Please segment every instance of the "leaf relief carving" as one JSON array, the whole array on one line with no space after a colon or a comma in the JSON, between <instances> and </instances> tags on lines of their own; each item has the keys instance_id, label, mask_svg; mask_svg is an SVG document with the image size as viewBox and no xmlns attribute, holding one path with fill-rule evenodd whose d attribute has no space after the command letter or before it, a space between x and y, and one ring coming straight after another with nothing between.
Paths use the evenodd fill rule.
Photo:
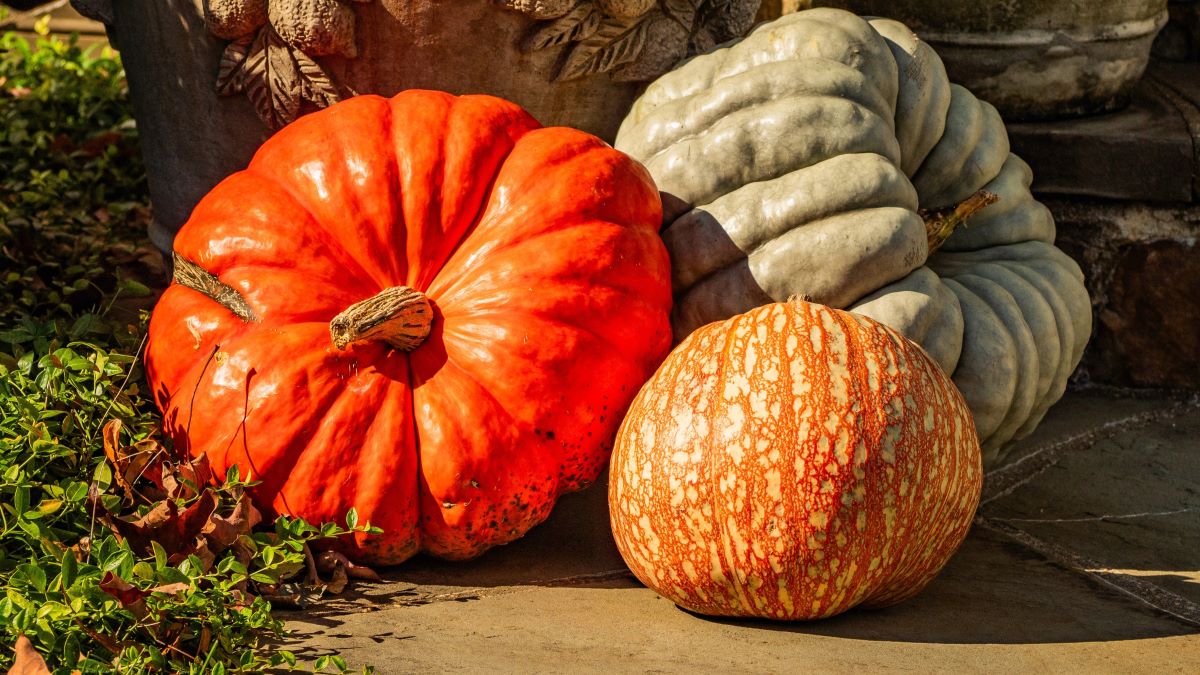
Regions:
<instances>
[{"instance_id":1,"label":"leaf relief carving","mask_svg":"<svg viewBox=\"0 0 1200 675\"><path fill-rule=\"evenodd\" d=\"M761 0L501 0L502 7L524 13L537 21L520 45L523 51L531 52L561 47L566 53L553 80L564 81L609 72L618 81L643 81L653 79L665 72L679 59L705 50L713 45L742 35L749 29Z\"/></svg>"},{"instance_id":2,"label":"leaf relief carving","mask_svg":"<svg viewBox=\"0 0 1200 675\"><path fill-rule=\"evenodd\" d=\"M600 26L602 17L600 10L595 7L594 3L585 1L576 6L566 15L556 20L540 24L533 29L524 41L523 51L531 52L590 38Z\"/></svg>"},{"instance_id":3,"label":"leaf relief carving","mask_svg":"<svg viewBox=\"0 0 1200 675\"><path fill-rule=\"evenodd\" d=\"M618 66L628 63L639 57L645 45L646 29L650 22L638 18L632 19L606 18L593 35L579 42L571 51L555 80L559 81L570 80L598 73L611 71Z\"/></svg>"},{"instance_id":4,"label":"leaf relief carving","mask_svg":"<svg viewBox=\"0 0 1200 675\"><path fill-rule=\"evenodd\" d=\"M214 35L232 40L222 53L216 80L216 91L221 97L245 93L252 103L258 116L272 129L277 129L294 120L305 102L322 108L342 99L341 90L312 56L337 55L349 58L356 56L352 3L370 0L295 0L268 4L267 0L204 0L205 19Z\"/></svg>"}]
</instances>

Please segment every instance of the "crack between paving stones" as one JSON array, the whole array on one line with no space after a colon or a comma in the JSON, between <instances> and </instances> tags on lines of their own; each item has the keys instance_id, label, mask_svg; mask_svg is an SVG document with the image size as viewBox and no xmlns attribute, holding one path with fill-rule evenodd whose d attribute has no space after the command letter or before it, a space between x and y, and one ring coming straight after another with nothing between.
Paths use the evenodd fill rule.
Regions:
<instances>
[{"instance_id":1,"label":"crack between paving stones","mask_svg":"<svg viewBox=\"0 0 1200 675\"><path fill-rule=\"evenodd\" d=\"M991 518L994 522L1013 523L1062 523L1093 522L1168 516L1193 512L1198 509L1184 508L1168 511L1146 512L1126 514L1109 514L1086 517L1038 519L1030 518Z\"/></svg>"},{"instance_id":2,"label":"crack between paving stones","mask_svg":"<svg viewBox=\"0 0 1200 675\"><path fill-rule=\"evenodd\" d=\"M1011 493L1057 463L1063 455L1088 449L1097 443L1121 433L1139 428L1155 422L1166 420L1200 408L1195 401L1187 401L1163 409L1141 413L1106 423L1100 426L1045 445L1016 461L986 474L979 508Z\"/></svg>"},{"instance_id":3,"label":"crack between paving stones","mask_svg":"<svg viewBox=\"0 0 1200 675\"><path fill-rule=\"evenodd\" d=\"M1040 539L1004 521L977 516L974 524L1001 534L1067 570L1088 578L1188 624L1200 627L1200 606L1188 599L1131 575L1117 572L1106 565L1075 553L1063 547Z\"/></svg>"}]
</instances>

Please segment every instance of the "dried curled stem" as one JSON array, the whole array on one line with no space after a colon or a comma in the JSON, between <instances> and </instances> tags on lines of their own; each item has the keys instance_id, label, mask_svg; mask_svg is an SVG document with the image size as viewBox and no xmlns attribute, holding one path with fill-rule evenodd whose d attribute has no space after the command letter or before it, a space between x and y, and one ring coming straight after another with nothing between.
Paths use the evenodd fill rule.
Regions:
<instances>
[{"instance_id":1,"label":"dried curled stem","mask_svg":"<svg viewBox=\"0 0 1200 675\"><path fill-rule=\"evenodd\" d=\"M995 194L981 189L970 196L955 206L929 210L922 210L920 214L925 222L928 240L928 253L933 253L949 238L956 228L963 224L972 216L987 206L997 201L999 197Z\"/></svg>"},{"instance_id":2,"label":"dried curled stem","mask_svg":"<svg viewBox=\"0 0 1200 675\"><path fill-rule=\"evenodd\" d=\"M257 317L242 295L238 291L222 282L214 275L199 265L173 252L174 282L207 296L246 322L258 321Z\"/></svg>"},{"instance_id":3,"label":"dried curled stem","mask_svg":"<svg viewBox=\"0 0 1200 675\"><path fill-rule=\"evenodd\" d=\"M330 331L333 344L338 350L344 350L351 344L367 340L381 340L401 350L410 351L421 345L431 330L432 310L425 294L406 286L396 286L384 290L372 297L354 304L336 316L330 323Z\"/></svg>"}]
</instances>

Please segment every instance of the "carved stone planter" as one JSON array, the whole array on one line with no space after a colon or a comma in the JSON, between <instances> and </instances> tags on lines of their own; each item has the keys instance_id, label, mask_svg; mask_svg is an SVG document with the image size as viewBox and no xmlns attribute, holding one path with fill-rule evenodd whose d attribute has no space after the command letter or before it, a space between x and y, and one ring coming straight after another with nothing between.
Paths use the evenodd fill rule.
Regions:
<instances>
[{"instance_id":1,"label":"carved stone planter","mask_svg":"<svg viewBox=\"0 0 1200 675\"><path fill-rule=\"evenodd\" d=\"M903 21L939 52L951 77L997 107L1005 118L1012 120L1046 119L1115 110L1126 105L1132 88L1144 71L1155 35L1167 20L1167 0L974 0L815 0L811 5L843 7L859 13L892 17Z\"/></svg>"},{"instance_id":2,"label":"carved stone planter","mask_svg":"<svg viewBox=\"0 0 1200 675\"><path fill-rule=\"evenodd\" d=\"M684 57L744 33L751 25L760 0L71 0L81 12L107 23L113 44L122 52L138 121L157 220L150 235L164 251L196 202L218 181L242 167L271 131L302 114L356 93L393 94L408 87L437 89L459 94L484 92L520 103L545 125L571 125L611 140L643 81L653 79Z\"/></svg>"}]
</instances>

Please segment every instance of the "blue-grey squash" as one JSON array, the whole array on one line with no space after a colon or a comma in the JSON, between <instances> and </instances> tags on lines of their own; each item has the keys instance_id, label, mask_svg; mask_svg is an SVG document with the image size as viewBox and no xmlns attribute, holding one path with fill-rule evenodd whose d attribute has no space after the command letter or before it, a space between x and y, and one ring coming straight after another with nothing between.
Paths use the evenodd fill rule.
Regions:
<instances>
[{"instance_id":1,"label":"blue-grey squash","mask_svg":"<svg viewBox=\"0 0 1200 675\"><path fill-rule=\"evenodd\" d=\"M621 125L615 146L646 164L664 196L664 238L672 258L675 301L673 324L677 340L702 325L797 295L884 321L923 347L955 381L972 411L988 468L998 464L1012 441L1028 434L1062 393L1091 332L1090 302L1079 266L1054 246L1055 228L1050 212L1030 195L1031 170L1010 151L1005 126L994 108L948 80L938 55L898 21L868 20L841 10L813 8L758 26L746 37L692 59L650 84Z\"/></svg>"}]
</instances>

